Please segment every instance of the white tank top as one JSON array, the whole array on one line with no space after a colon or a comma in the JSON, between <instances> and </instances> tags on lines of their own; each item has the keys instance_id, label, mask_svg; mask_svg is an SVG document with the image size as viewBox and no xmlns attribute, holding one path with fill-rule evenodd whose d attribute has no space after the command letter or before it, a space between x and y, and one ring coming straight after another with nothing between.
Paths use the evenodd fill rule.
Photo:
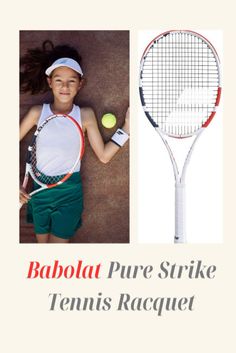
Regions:
<instances>
[{"instance_id":1,"label":"white tank top","mask_svg":"<svg viewBox=\"0 0 236 353\"><path fill-rule=\"evenodd\" d=\"M76 129L71 129L71 122L66 119L54 119L43 128L37 139L37 167L40 172L50 176L66 174L72 167L78 155L79 145L81 141L78 137L78 133ZM40 126L49 116L53 115L49 104L43 104L42 111L37 125ZM73 117L79 124L82 128L81 118L81 114L79 106L73 105L73 110L68 114ZM74 172L80 171L80 161L75 168Z\"/></svg>"}]
</instances>

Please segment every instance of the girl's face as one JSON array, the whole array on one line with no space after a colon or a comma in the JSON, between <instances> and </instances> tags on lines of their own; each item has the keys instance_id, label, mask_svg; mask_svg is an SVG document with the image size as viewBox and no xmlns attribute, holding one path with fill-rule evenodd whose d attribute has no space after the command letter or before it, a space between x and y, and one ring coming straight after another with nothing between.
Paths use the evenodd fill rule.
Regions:
<instances>
[{"instance_id":1,"label":"girl's face","mask_svg":"<svg viewBox=\"0 0 236 353\"><path fill-rule=\"evenodd\" d=\"M71 101L73 101L74 97L76 96L82 85L83 81L75 71L67 67L59 67L53 71L51 76L47 78L49 86L52 90L54 97L60 101L61 102L67 103Z\"/></svg>"}]
</instances>

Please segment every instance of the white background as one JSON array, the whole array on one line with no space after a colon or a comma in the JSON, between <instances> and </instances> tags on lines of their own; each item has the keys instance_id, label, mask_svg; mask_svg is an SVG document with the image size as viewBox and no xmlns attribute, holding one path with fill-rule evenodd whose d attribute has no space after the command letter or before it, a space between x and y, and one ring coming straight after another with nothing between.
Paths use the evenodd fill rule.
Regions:
<instances>
[{"instance_id":1,"label":"white background","mask_svg":"<svg viewBox=\"0 0 236 353\"><path fill-rule=\"evenodd\" d=\"M138 201L137 206L138 238L140 243L173 243L175 212L174 207L175 203L174 196L174 175L169 155L161 139L146 117L140 103L138 114L138 182ZM222 96L220 105L215 117L199 138L195 146L186 174L186 230L188 243L217 243L222 241L222 167L222 138L223 132L222 100ZM168 138L168 142L171 146L178 165L182 167L183 161L194 138L180 139ZM196 31L206 37L216 49L221 60L223 56L221 31L205 31L200 29ZM164 30L156 30L154 31L139 31L139 60L149 42Z\"/></svg>"}]
</instances>

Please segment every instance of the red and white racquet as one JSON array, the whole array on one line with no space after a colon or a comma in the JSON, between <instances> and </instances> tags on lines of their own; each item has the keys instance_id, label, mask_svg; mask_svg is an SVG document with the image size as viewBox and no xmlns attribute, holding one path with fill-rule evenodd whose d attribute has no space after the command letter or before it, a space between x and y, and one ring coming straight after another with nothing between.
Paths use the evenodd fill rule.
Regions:
<instances>
[{"instance_id":1,"label":"red and white racquet","mask_svg":"<svg viewBox=\"0 0 236 353\"><path fill-rule=\"evenodd\" d=\"M46 189L54 188L69 179L71 175L75 172L82 158L84 151L84 134L78 122L72 117L66 114L56 114L49 117L38 127L33 136L32 142L28 147L26 161L25 174L22 186L26 191L29 175L40 187L30 193L30 197ZM20 202L20 209L22 205Z\"/></svg>"},{"instance_id":2,"label":"red and white racquet","mask_svg":"<svg viewBox=\"0 0 236 353\"><path fill-rule=\"evenodd\" d=\"M186 242L185 212L185 185L186 169L191 157L196 142L201 134L213 119L220 100L221 90L220 67L219 58L215 49L207 39L198 33L188 30L172 30L159 35L151 41L146 48L141 59L140 72L140 83L139 88L141 101L145 114L162 139L168 151L173 167L175 179L175 235L174 239L175 243L182 243ZM183 139L192 136L196 136L188 152L181 173L179 170L172 151L167 141L168 137Z\"/></svg>"}]
</instances>

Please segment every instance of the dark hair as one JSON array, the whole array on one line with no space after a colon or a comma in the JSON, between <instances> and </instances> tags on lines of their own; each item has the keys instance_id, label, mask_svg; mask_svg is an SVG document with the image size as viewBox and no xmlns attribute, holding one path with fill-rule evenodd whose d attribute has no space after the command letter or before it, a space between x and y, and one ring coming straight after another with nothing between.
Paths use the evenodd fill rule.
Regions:
<instances>
[{"instance_id":1,"label":"dark hair","mask_svg":"<svg viewBox=\"0 0 236 353\"><path fill-rule=\"evenodd\" d=\"M46 79L45 70L56 60L63 57L67 57L71 58L75 60L79 63L81 62L81 58L76 49L68 45L59 45L54 47L53 43L49 40L43 41L43 43L41 48L28 49L25 55L20 58L20 88L22 93L29 92L33 94L41 93L45 92L49 89L48 84Z\"/></svg>"}]
</instances>

